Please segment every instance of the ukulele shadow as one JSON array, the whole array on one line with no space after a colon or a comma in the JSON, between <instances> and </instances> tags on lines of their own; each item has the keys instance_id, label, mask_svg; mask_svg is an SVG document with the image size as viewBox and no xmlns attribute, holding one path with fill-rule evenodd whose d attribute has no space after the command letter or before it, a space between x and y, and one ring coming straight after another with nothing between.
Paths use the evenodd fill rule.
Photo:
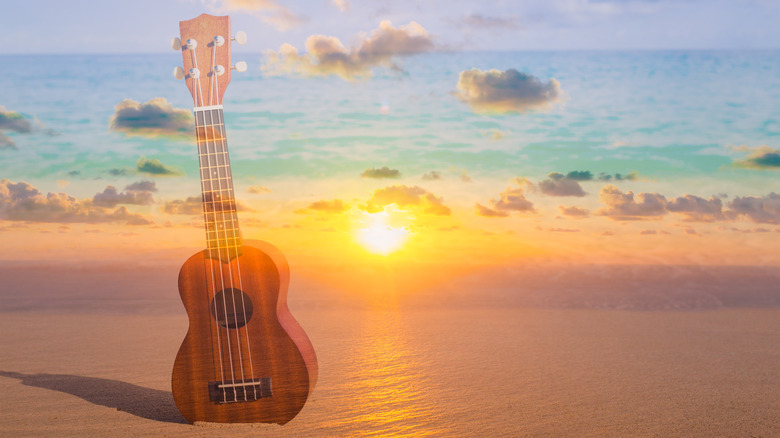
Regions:
<instances>
[{"instance_id":1,"label":"ukulele shadow","mask_svg":"<svg viewBox=\"0 0 780 438\"><path fill-rule=\"evenodd\" d=\"M0 371L0 376L19 379L23 385L48 389L58 391L76 396L94 404L116 409L139 417L162 422L177 423L187 423L176 408L171 392L151 389L120 381L107 379L60 374L28 374L6 371Z\"/></svg>"}]
</instances>

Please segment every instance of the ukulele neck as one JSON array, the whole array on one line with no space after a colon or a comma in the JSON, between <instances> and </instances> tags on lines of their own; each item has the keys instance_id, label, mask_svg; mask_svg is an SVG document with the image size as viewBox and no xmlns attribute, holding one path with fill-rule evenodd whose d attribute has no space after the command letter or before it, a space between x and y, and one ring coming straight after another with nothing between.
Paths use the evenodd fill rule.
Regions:
<instances>
[{"instance_id":1,"label":"ukulele neck","mask_svg":"<svg viewBox=\"0 0 780 438\"><path fill-rule=\"evenodd\" d=\"M199 160L203 208L207 245L208 257L227 262L241 255L242 241L238 223L232 177L225 130L222 105L196 107L194 111Z\"/></svg>"}]
</instances>

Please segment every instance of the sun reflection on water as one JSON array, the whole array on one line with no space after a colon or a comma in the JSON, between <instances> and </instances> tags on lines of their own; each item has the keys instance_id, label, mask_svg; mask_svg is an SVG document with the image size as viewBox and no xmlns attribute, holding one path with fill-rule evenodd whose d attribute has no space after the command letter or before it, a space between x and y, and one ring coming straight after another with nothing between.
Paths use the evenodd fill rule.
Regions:
<instances>
[{"instance_id":1,"label":"sun reflection on water","mask_svg":"<svg viewBox=\"0 0 780 438\"><path fill-rule=\"evenodd\" d=\"M399 313L393 311L368 313L363 324L363 333L360 344L355 346L356 351L344 374L350 380L343 385L345 394L342 414L327 425L329 430L343 429L349 436L424 436L441 435L445 432L433 422L438 416L434 403L429 400L423 390L431 385L430 378L423 373L422 355L410 348ZM354 425L360 425L357 431Z\"/></svg>"}]
</instances>

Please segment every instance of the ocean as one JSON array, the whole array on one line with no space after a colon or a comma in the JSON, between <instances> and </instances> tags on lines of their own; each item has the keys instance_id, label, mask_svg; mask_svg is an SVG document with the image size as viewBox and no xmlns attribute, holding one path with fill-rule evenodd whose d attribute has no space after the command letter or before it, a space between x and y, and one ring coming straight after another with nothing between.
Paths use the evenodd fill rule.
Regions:
<instances>
[{"instance_id":1,"label":"ocean","mask_svg":"<svg viewBox=\"0 0 780 438\"><path fill-rule=\"evenodd\" d=\"M350 82L337 77L300 78L285 76L264 76L260 54L235 54L234 58L248 60L248 72L234 74L223 102L236 178L293 176L316 180L360 173L369 162L404 167L405 173L417 175L444 165L468 168L469 174L504 179L520 175L540 178L555 170L578 169L587 163L593 172L615 172L615 167L664 180L698 179L726 181L737 193L752 190L760 178L724 168L731 162L726 146L775 144L780 133L777 104L780 99L780 58L777 51L651 51L597 52L481 52L425 54L402 59L403 72L378 69L372 78ZM163 55L56 55L2 56L3 71L0 82L0 105L38 120L57 135L32 137L15 135L18 151L4 154L4 178L42 180L77 170L82 178L106 177L104 169L134 163L139 154L151 155L195 174L189 139L173 141L118 136L107 128L115 106L127 98L142 102L161 96L178 108L190 109L193 105L183 85L172 77L171 70L180 63L179 54ZM505 70L513 68L545 80L555 78L566 97L551 110L521 115L477 115L455 96L459 73L472 68ZM491 140L494 132L505 141Z\"/></svg>"}]
</instances>

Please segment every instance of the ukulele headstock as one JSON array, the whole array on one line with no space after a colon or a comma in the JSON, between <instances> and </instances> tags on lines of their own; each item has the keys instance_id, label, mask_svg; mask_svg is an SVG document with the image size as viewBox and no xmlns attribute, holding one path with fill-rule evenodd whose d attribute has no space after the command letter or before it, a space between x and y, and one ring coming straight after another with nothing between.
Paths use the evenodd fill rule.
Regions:
<instances>
[{"instance_id":1,"label":"ukulele headstock","mask_svg":"<svg viewBox=\"0 0 780 438\"><path fill-rule=\"evenodd\" d=\"M229 16L214 16L206 14L202 14L196 18L180 22L180 37L174 38L172 42L172 49L182 51L183 67L174 68L174 76L178 79L184 79L193 99L195 107L221 105L223 96L231 78L232 69L242 72L246 70L246 63L242 61L232 65L231 50L231 42L235 41L240 44L245 44L246 37L243 31L237 32L235 36L231 36Z\"/></svg>"}]
</instances>

